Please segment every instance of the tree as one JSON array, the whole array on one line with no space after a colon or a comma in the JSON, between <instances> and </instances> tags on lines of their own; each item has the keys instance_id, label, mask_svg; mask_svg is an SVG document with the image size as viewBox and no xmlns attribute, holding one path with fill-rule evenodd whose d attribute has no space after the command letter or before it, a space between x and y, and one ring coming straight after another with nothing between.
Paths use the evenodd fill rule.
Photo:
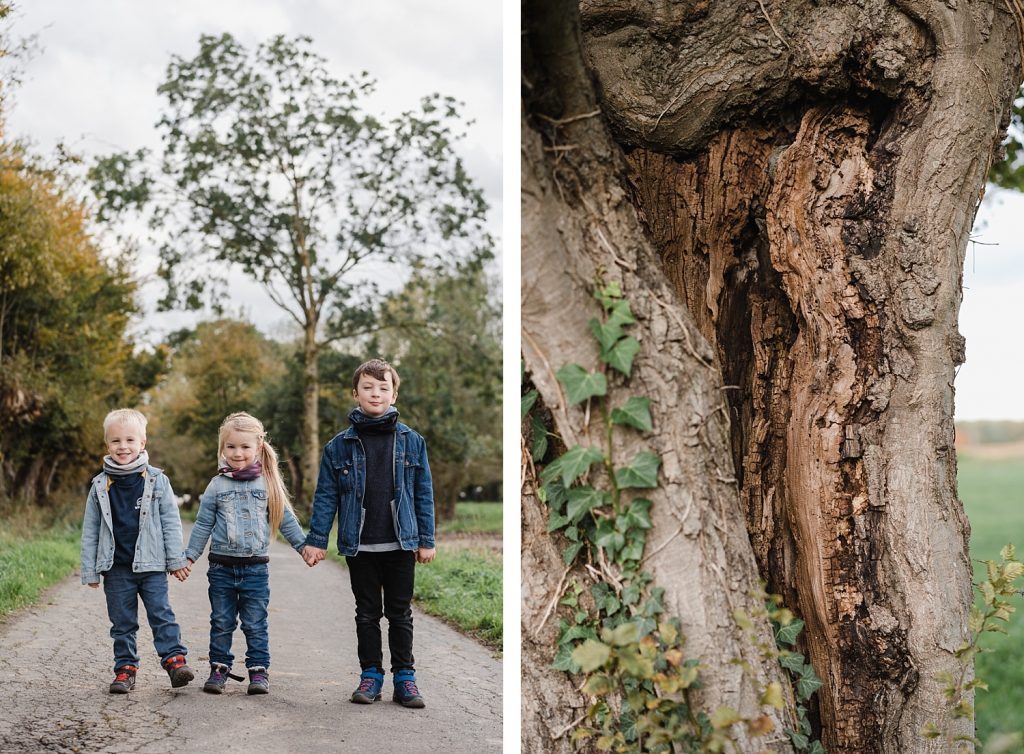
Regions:
<instances>
[{"instance_id":1,"label":"tree","mask_svg":"<svg viewBox=\"0 0 1024 754\"><path fill-rule=\"evenodd\" d=\"M963 258L973 216L1020 83L1021 16L1015 3L940 5L904 0L851 4L753 3L652 4L626 1L581 4L526 2L524 13L523 348L526 367L565 445L587 444L585 413L568 403L554 373L564 364L598 365L587 322L601 310L590 294L598 279L616 282L635 309L638 347L629 386L609 381L609 401L638 385L650 396L653 427L648 443L664 462L651 508L653 548L645 561L702 665L704 709L732 706L746 719L758 712L731 663L747 644L732 615L758 591L758 577L808 624L802 644L823 683L811 716L828 752L951 751L953 736L972 734L971 720L954 717L941 674L960 672L956 651L967 639L971 584L967 521L957 497L952 423L954 370L965 354L956 326ZM546 611L575 572L586 582L586 569L563 571L528 469L524 498L524 611L524 739L532 752L569 750L565 736L586 701L549 664L556 633ZM615 456L629 457L637 442L626 432L614 435ZM774 663L754 658L748 666L771 680ZM921 736L930 722L949 735L936 743ZM737 725L740 751L762 750Z\"/></svg>"},{"instance_id":2,"label":"tree","mask_svg":"<svg viewBox=\"0 0 1024 754\"><path fill-rule=\"evenodd\" d=\"M459 494L469 483L486 483L500 476L501 440L501 355L500 308L485 270L490 255L462 262L449 269L420 268L403 288L385 300L376 321L381 330L377 338L380 353L391 354L402 379L398 405L404 419L425 436L428 445L438 519L452 519Z\"/></svg>"},{"instance_id":3,"label":"tree","mask_svg":"<svg viewBox=\"0 0 1024 754\"><path fill-rule=\"evenodd\" d=\"M325 60L313 52L310 38L274 37L250 53L230 35L200 37L199 53L191 60L173 57L160 90L168 108L158 124L164 145L158 176L144 167L145 150L99 159L90 173L106 217L150 207L152 227L167 234L160 248L161 273L168 284L167 306L177 301L196 308L205 300L216 303L228 270L238 270L261 283L269 298L301 328L303 335L303 476L300 486L315 477L318 460L318 353L324 342L318 330L325 312L341 300L375 295L374 280L391 281L386 266L434 254L451 255L491 243L483 228L486 203L453 150L460 119L457 102L437 95L423 98L419 112L407 111L386 124L362 111L362 99L374 89L366 74L339 81L327 73Z\"/></svg>"},{"instance_id":4,"label":"tree","mask_svg":"<svg viewBox=\"0 0 1024 754\"><path fill-rule=\"evenodd\" d=\"M119 405L133 405L162 372L163 358L159 352L136 354L126 331L134 306L135 285L126 268L126 260L104 258L87 231L87 212L68 192L64 176L40 169L17 145L0 143L0 427L0 496L45 504L60 485L78 482L95 468L102 451L102 420L106 411Z\"/></svg>"}]
</instances>

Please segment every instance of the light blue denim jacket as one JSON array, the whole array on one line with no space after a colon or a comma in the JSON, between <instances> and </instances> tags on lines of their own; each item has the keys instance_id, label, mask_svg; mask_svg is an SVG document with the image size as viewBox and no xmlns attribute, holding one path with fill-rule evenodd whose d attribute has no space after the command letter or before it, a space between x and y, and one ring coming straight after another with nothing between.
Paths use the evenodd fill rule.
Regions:
<instances>
[{"instance_id":1,"label":"light blue denim jacket","mask_svg":"<svg viewBox=\"0 0 1024 754\"><path fill-rule=\"evenodd\" d=\"M182 529L179 513L169 480L159 468L146 466L143 496L139 513L139 534L135 546L135 554L132 565L133 572L172 571L185 567L187 563L182 548ZM107 473L101 472L91 481L83 519L81 547L81 580L82 584L99 583L101 574L113 566L114 542Z\"/></svg>"},{"instance_id":2,"label":"light blue denim jacket","mask_svg":"<svg viewBox=\"0 0 1024 754\"><path fill-rule=\"evenodd\" d=\"M365 452L355 428L351 426L328 442L323 451L315 493L309 534L305 543L326 550L334 518L338 518L338 552L351 557L357 554L365 512L362 505L366 481L366 463ZM397 422L395 432L393 467L395 492L393 518L401 549L433 548L435 544L433 491L425 440L405 424Z\"/></svg>"},{"instance_id":3,"label":"light blue denim jacket","mask_svg":"<svg viewBox=\"0 0 1024 754\"><path fill-rule=\"evenodd\" d=\"M265 481L262 476L247 482L218 474L211 481L200 499L200 507L186 550L186 556L194 562L199 559L212 535L210 553L233 557L263 556L268 554L271 538ZM292 511L286 508L280 527L281 532L296 551L301 551L305 538L300 524Z\"/></svg>"}]
</instances>

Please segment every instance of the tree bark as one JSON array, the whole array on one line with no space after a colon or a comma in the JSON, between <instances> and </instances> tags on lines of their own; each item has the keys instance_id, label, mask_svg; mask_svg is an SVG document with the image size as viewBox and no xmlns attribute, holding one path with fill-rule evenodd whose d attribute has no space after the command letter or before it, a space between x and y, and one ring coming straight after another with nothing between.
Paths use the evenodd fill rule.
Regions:
<instances>
[{"instance_id":1,"label":"tree bark","mask_svg":"<svg viewBox=\"0 0 1024 754\"><path fill-rule=\"evenodd\" d=\"M971 590L967 521L957 496L953 437L953 370L964 360L964 342L957 329L963 258L973 218L1020 82L1020 35L1011 4L998 1L946 3L872 0L856 3L585 0L580 5L586 56L615 140L628 154L630 193L615 194L615 146L596 153L604 174L589 164L580 131L601 125L598 117L564 124L551 142L549 187L535 185L534 131L524 128L523 284L524 354L544 399L557 409L558 391L541 357L591 366L580 354L590 305L584 292L598 267L621 275L635 302L645 301L642 344L652 347L677 315L702 333L687 335L698 355L707 341L724 380L731 425L722 425L732 462L716 461L717 473L736 475L759 572L807 622L806 647L823 682L820 711L823 742L828 752L945 752L950 743L919 735L929 721L969 736L970 722L952 722L937 675L958 669L954 651L966 639ZM665 360L672 347L660 344L640 379L661 402L659 438L714 410L714 400L695 410L678 381L696 365ZM524 84L539 111L558 119L598 109L527 71ZM676 582L694 579L701 563L671 549L673 567L656 574ZM701 500L692 480L683 476L675 500ZM530 341L555 328L563 341L535 349ZM630 209L638 213L643 229L620 222ZM573 256L551 250L584 238ZM658 260L646 263L645 238L653 245ZM678 314L657 316L662 301Z\"/></svg>"},{"instance_id":2,"label":"tree bark","mask_svg":"<svg viewBox=\"0 0 1024 754\"><path fill-rule=\"evenodd\" d=\"M778 663L764 660L732 616L737 609L754 615L760 609L758 576L747 536L730 455L727 413L716 358L662 272L622 180L627 166L602 121L582 62L574 3L539 0L526 4L527 62L524 71L523 173L522 336L525 363L566 445L601 446L601 429L589 426L580 407L568 407L554 374L564 364L577 363L590 371L597 366L597 349L586 322L600 312L591 295L599 276L619 282L639 324L640 348L629 385L609 384L609 406L619 406L630 393L650 397L655 431L642 439L632 432L614 433L614 458L630 459L641 449L654 450L663 460L658 489L644 491L653 503L645 566L665 590L667 612L681 619L688 655L700 660L704 686L698 701L708 714L726 704L750 720L763 712L758 695L770 681L782 681ZM549 669L554 651L551 614L569 577L589 584L587 572L566 572L542 526L546 515L537 501L529 472L524 487L523 585L524 751L565 751L565 741L552 736L569 731L584 702L560 672ZM791 751L788 740L778 734L770 745L750 739L740 725L734 731L740 751ZM791 699L784 713L768 710L776 731L795 726ZM766 621L756 628L757 641L772 643ZM552 707L555 699L564 699L564 707Z\"/></svg>"},{"instance_id":3,"label":"tree bark","mask_svg":"<svg viewBox=\"0 0 1024 754\"><path fill-rule=\"evenodd\" d=\"M311 510L311 498L318 474L321 447L319 439L319 366L318 361L319 347L316 330L317 319L308 315L304 329L303 372L303 407L302 426L303 450L300 467L301 477L296 485L295 501L300 503L301 509L307 513Z\"/></svg>"}]
</instances>

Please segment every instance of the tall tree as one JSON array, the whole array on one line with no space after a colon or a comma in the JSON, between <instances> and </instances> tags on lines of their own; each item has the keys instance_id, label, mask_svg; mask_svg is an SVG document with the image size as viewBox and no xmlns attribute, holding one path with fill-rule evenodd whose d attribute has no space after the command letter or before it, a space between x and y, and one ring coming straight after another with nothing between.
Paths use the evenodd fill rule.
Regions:
<instances>
[{"instance_id":1,"label":"tall tree","mask_svg":"<svg viewBox=\"0 0 1024 754\"><path fill-rule=\"evenodd\" d=\"M726 668L737 639L730 608L762 579L807 621L806 650L824 684L816 717L828 752L946 752L953 744L921 736L928 722L969 737L970 721L952 718L941 674L960 671L955 652L967 637L971 590L967 521L957 498L952 418L954 371L965 355L956 324L967 235L1021 79L1021 8L1017 2L936 3L878 0L842 5L783 0L773 3L658 3L587 1L580 3L525 3L523 337L525 363L563 438L586 419L567 405L553 374L563 363L595 364L597 355L584 334L597 306L587 295L598 275L618 281L637 310L639 349L633 381L648 389L666 496L654 496L651 569L702 662L710 708L738 692ZM525 497L524 645L542 659L554 650L540 614L562 572L547 552L535 497L528 486ZM524 733L539 751L565 749L564 738L551 739L575 718L570 710L550 715L557 698L566 708L581 704L576 692L537 662L524 706ZM715 479L736 481L711 495ZM583 53L577 48L576 22L582 23Z\"/></svg>"},{"instance_id":2,"label":"tall tree","mask_svg":"<svg viewBox=\"0 0 1024 754\"><path fill-rule=\"evenodd\" d=\"M325 60L313 52L310 38L275 37L250 52L228 34L200 37L199 52L193 59L173 57L160 90L167 107L158 125L164 145L158 176L144 167L146 151L101 158L90 173L106 214L150 207L152 227L166 234L160 248L161 272L168 284L167 306L177 302L196 308L206 301L216 302L231 274L244 274L261 283L269 298L301 328L303 335L303 482L314 479L318 460L318 352L324 342L319 327L325 311L339 300L373 295L373 280L388 280L387 266L429 255L454 255L491 242L483 228L486 203L453 149L460 121L457 102L437 95L424 98L420 106L385 123L363 111L363 98L372 92L373 83L365 74L339 81L328 72Z\"/></svg>"}]
</instances>

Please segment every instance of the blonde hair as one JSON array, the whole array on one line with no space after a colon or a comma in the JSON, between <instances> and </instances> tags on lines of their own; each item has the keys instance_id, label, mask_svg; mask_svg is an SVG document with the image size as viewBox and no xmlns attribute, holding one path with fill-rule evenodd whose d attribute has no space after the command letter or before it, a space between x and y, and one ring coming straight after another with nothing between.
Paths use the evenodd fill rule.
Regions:
<instances>
[{"instance_id":1,"label":"blonde hair","mask_svg":"<svg viewBox=\"0 0 1024 754\"><path fill-rule=\"evenodd\" d=\"M106 439L110 427L115 424L134 425L140 430L140 434L145 438L148 421L145 415L134 409L123 408L110 411L106 416L103 422L104 439Z\"/></svg>"},{"instance_id":2,"label":"blonde hair","mask_svg":"<svg viewBox=\"0 0 1024 754\"><path fill-rule=\"evenodd\" d=\"M218 456L223 457L224 446L227 435L232 431L254 434L258 437L258 446L257 459L261 465L267 491L269 518L272 536L278 531L286 510L293 510L278 467L278 457L276 452L266 439L266 434L263 424L256 418L245 412L237 412L226 417L219 428L218 449Z\"/></svg>"}]
</instances>

